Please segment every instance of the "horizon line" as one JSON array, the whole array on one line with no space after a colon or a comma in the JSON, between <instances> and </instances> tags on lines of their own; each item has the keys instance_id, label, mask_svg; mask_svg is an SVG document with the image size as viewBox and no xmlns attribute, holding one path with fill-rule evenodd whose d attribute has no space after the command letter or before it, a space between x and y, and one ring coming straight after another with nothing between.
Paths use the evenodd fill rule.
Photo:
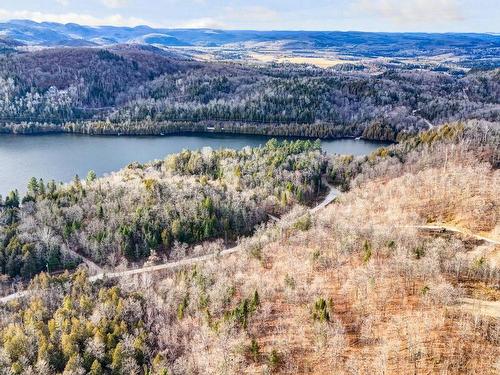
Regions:
<instances>
[{"instance_id":1,"label":"horizon line","mask_svg":"<svg viewBox=\"0 0 500 375\"><path fill-rule=\"evenodd\" d=\"M323 33L332 32L347 33L351 32L364 33L404 34L479 34L500 36L500 31L486 31L482 32L478 31L399 31L368 31L352 29L347 30L335 29L320 29L316 30L312 29L257 29L235 28L213 27L171 27L163 26L159 27L146 24L139 24L134 26L105 24L97 25L91 25L72 22L65 23L52 21L36 21L28 18L22 19L15 19L10 19L0 20L0 23L13 23L17 21L27 21L36 24L53 24L66 26L69 25L77 25L82 27L95 28L107 27L110 28L119 28L134 29L144 27L156 30L208 30L223 31L246 32L316 32Z\"/></svg>"}]
</instances>

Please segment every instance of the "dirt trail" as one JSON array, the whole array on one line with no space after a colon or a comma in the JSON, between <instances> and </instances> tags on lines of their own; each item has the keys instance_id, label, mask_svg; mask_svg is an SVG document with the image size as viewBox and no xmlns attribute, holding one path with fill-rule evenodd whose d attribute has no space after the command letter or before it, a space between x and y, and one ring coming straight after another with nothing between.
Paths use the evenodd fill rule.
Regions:
<instances>
[{"instance_id":1,"label":"dirt trail","mask_svg":"<svg viewBox=\"0 0 500 375\"><path fill-rule=\"evenodd\" d=\"M196 263L206 261L221 256L232 254L241 250L241 245L236 246L219 252L192 258L184 259L179 261L166 263L157 265L116 272L105 272L97 265L75 252L74 255L80 257L86 265L95 270L96 266L100 271L99 273L93 276L89 277L89 281L94 281L104 279L124 277L129 276L159 271L169 269L173 269L178 267L191 265ZM325 207L334 201L340 193L340 192L331 185L323 178L323 183L328 187L329 191L325 198L314 207L308 211L313 214ZM28 295L29 291L27 290L23 290L4 297L0 298L0 303L5 303Z\"/></svg>"},{"instance_id":2,"label":"dirt trail","mask_svg":"<svg viewBox=\"0 0 500 375\"><path fill-rule=\"evenodd\" d=\"M482 315L500 319L500 301L488 301L470 298L461 298L457 307L461 310L474 314Z\"/></svg>"},{"instance_id":3,"label":"dirt trail","mask_svg":"<svg viewBox=\"0 0 500 375\"><path fill-rule=\"evenodd\" d=\"M477 234L468 231L459 227L443 224L437 224L433 225L419 225L411 226L418 229L436 231L451 232L458 233L480 240L496 245L500 245L500 240L498 240L487 237Z\"/></svg>"}]
</instances>

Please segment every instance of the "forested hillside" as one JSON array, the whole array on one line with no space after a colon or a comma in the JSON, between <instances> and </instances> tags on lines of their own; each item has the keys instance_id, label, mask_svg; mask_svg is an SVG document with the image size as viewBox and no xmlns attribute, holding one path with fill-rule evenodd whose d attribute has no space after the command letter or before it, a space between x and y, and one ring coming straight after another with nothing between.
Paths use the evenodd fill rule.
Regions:
<instances>
[{"instance_id":1,"label":"forested hillside","mask_svg":"<svg viewBox=\"0 0 500 375\"><path fill-rule=\"evenodd\" d=\"M82 48L64 49L50 49L29 53L11 54L0 59L0 87L2 91L1 118L18 118L22 121L37 121L59 124L70 119L87 118L100 109L119 104L121 95L128 90L163 74L169 74L190 68L189 62L177 60L157 49L145 46L123 46L118 53L112 50Z\"/></svg>"},{"instance_id":2,"label":"forested hillside","mask_svg":"<svg viewBox=\"0 0 500 375\"><path fill-rule=\"evenodd\" d=\"M404 132L412 133L450 121L473 119L498 120L500 103L499 70L456 69L405 63L347 64L327 69L296 65L255 66L250 64L211 62L194 62L152 46L114 46L107 49L70 48L8 54L0 57L0 132L30 133L48 131L62 131L95 134L161 134L185 131L216 131L279 135L294 135L325 138L347 136L361 136L372 139L395 140Z\"/></svg>"},{"instance_id":3,"label":"forested hillside","mask_svg":"<svg viewBox=\"0 0 500 375\"><path fill-rule=\"evenodd\" d=\"M219 239L218 249L232 243L240 236L250 234L256 225L268 220L268 214L279 215L287 211L294 203L309 204L321 193L321 176L326 168L326 157L321 152L319 142L299 141L281 143L271 140L262 148L246 148L241 151L204 149L197 151L184 151L161 160L142 165L135 163L108 177L97 178L91 170L85 180L76 176L72 184L62 185L33 178L28 182L28 193L21 199L16 191L10 193L4 200L0 198L0 271L3 283L7 285L18 279L28 280L41 271L52 272L76 267L79 253L103 267L125 266L146 260L150 256L158 261L182 258L191 255L187 245L201 244L205 241ZM199 253L214 251L212 244L206 248L202 246L195 251Z\"/></svg>"},{"instance_id":4,"label":"forested hillside","mask_svg":"<svg viewBox=\"0 0 500 375\"><path fill-rule=\"evenodd\" d=\"M311 215L298 206L277 222L270 222L243 242L241 252L196 264L122 280L89 281L84 271L53 277L41 274L32 282L29 296L0 306L0 372L7 374L35 373L40 374L253 374L257 373L302 374L407 374L411 373L498 374L499 334L499 267L500 220L499 123L460 123L437 128L360 159L337 156L329 160L330 175L337 180L341 174L347 191L332 206ZM293 189L311 179L305 177L320 156L311 143L272 144L257 150L180 154L167 161L123 171L107 180L95 180L75 191L76 183L60 191L59 203L48 198L36 198L36 203L20 211L19 232L34 220L33 211L72 213L74 219L77 205L86 213L88 201L107 186L129 186L128 190L142 190L142 202L154 202L167 180L180 185L177 175L189 181L191 191L196 189L193 178L212 189L220 172L229 178L227 194L240 183L242 190L261 197L256 191L269 189L288 177ZM96 220L109 220L110 203L97 210ZM202 197L189 200L203 213L207 205ZM452 228L456 231L426 230L430 224ZM274 179L270 167L276 167L284 175ZM228 154L217 162L207 163L206 155L216 158ZM72 197L73 208L58 205ZM254 153L266 162L254 166ZM121 202L106 194L107 202ZM288 190L277 184L275 193ZM192 177L201 172L206 178Z\"/></svg>"}]
</instances>

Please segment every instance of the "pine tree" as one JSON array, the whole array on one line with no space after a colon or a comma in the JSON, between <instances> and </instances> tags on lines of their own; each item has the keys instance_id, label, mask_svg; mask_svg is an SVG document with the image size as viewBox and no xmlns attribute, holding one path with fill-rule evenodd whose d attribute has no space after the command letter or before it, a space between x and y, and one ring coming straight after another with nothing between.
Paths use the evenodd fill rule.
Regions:
<instances>
[{"instance_id":1,"label":"pine tree","mask_svg":"<svg viewBox=\"0 0 500 375\"><path fill-rule=\"evenodd\" d=\"M11 208L18 208L19 206L19 194L17 189L15 190L10 192L7 196L5 200L5 206Z\"/></svg>"},{"instance_id":2,"label":"pine tree","mask_svg":"<svg viewBox=\"0 0 500 375\"><path fill-rule=\"evenodd\" d=\"M46 188L43 179L40 179L38 183L38 185L39 195L44 196L45 196L46 192Z\"/></svg>"},{"instance_id":3,"label":"pine tree","mask_svg":"<svg viewBox=\"0 0 500 375\"><path fill-rule=\"evenodd\" d=\"M87 175L86 180L89 184L90 183L96 180L97 177L95 172L93 170L89 170Z\"/></svg>"},{"instance_id":4,"label":"pine tree","mask_svg":"<svg viewBox=\"0 0 500 375\"><path fill-rule=\"evenodd\" d=\"M38 181L35 177L31 177L31 178L28 183L27 187L28 193L28 195L34 198L38 195Z\"/></svg>"},{"instance_id":5,"label":"pine tree","mask_svg":"<svg viewBox=\"0 0 500 375\"><path fill-rule=\"evenodd\" d=\"M78 175L78 174L74 176L73 181L74 188L78 191L80 191L82 188L81 181Z\"/></svg>"}]
</instances>

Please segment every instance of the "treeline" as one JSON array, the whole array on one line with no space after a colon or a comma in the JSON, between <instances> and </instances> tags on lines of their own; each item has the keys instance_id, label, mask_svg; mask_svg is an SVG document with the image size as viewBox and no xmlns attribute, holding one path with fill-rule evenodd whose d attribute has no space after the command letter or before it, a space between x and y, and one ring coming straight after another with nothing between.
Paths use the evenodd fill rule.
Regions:
<instances>
[{"instance_id":1,"label":"treeline","mask_svg":"<svg viewBox=\"0 0 500 375\"><path fill-rule=\"evenodd\" d=\"M154 254L163 257L185 257L183 244L196 244L206 240L220 238L226 241L234 241L239 236L251 233L255 225L268 219L267 214L280 215L294 203L308 204L321 192L321 175L326 167L326 157L322 154L319 142L302 141L282 142L271 140L262 148L247 148L240 151L203 149L198 151L183 151L164 160L142 165L135 163L109 177L97 179L92 171L84 181L77 176L69 185L61 185L32 178L28 185L28 192L21 200L17 192L10 193L4 200L0 198L0 272L12 278L20 277L26 279L43 270L51 272L76 266L76 262L69 254L77 252L103 265L115 266L122 262L140 262Z\"/></svg>"},{"instance_id":2,"label":"treeline","mask_svg":"<svg viewBox=\"0 0 500 375\"><path fill-rule=\"evenodd\" d=\"M225 131L275 135L288 135L318 137L359 136L373 139L396 140L399 133L414 133L445 122L478 118L494 121L499 119L499 70L465 72L458 70L436 71L428 67L399 64L377 64L362 70L323 69L291 65L258 67L216 62L201 63L180 59L153 48L122 46L109 49L52 49L3 57L0 64L0 131L25 133L52 130L46 123L54 124L63 130L96 134L158 134L175 130L190 131L210 123Z\"/></svg>"},{"instance_id":3,"label":"treeline","mask_svg":"<svg viewBox=\"0 0 500 375\"><path fill-rule=\"evenodd\" d=\"M315 139L325 139L360 136L367 139L395 141L397 139L395 131L391 128L379 123L375 123L359 134L356 126L352 125L343 126L325 123L309 124L289 124L255 123L228 121L207 121L191 122L187 121L165 122L166 121L156 122L148 120L129 122L87 121L69 122L59 125L49 123L29 122L14 123L12 122L0 124L0 134L20 134L61 133L71 133L93 135L163 135L185 133L217 133L263 135L281 137L301 137Z\"/></svg>"}]
</instances>

